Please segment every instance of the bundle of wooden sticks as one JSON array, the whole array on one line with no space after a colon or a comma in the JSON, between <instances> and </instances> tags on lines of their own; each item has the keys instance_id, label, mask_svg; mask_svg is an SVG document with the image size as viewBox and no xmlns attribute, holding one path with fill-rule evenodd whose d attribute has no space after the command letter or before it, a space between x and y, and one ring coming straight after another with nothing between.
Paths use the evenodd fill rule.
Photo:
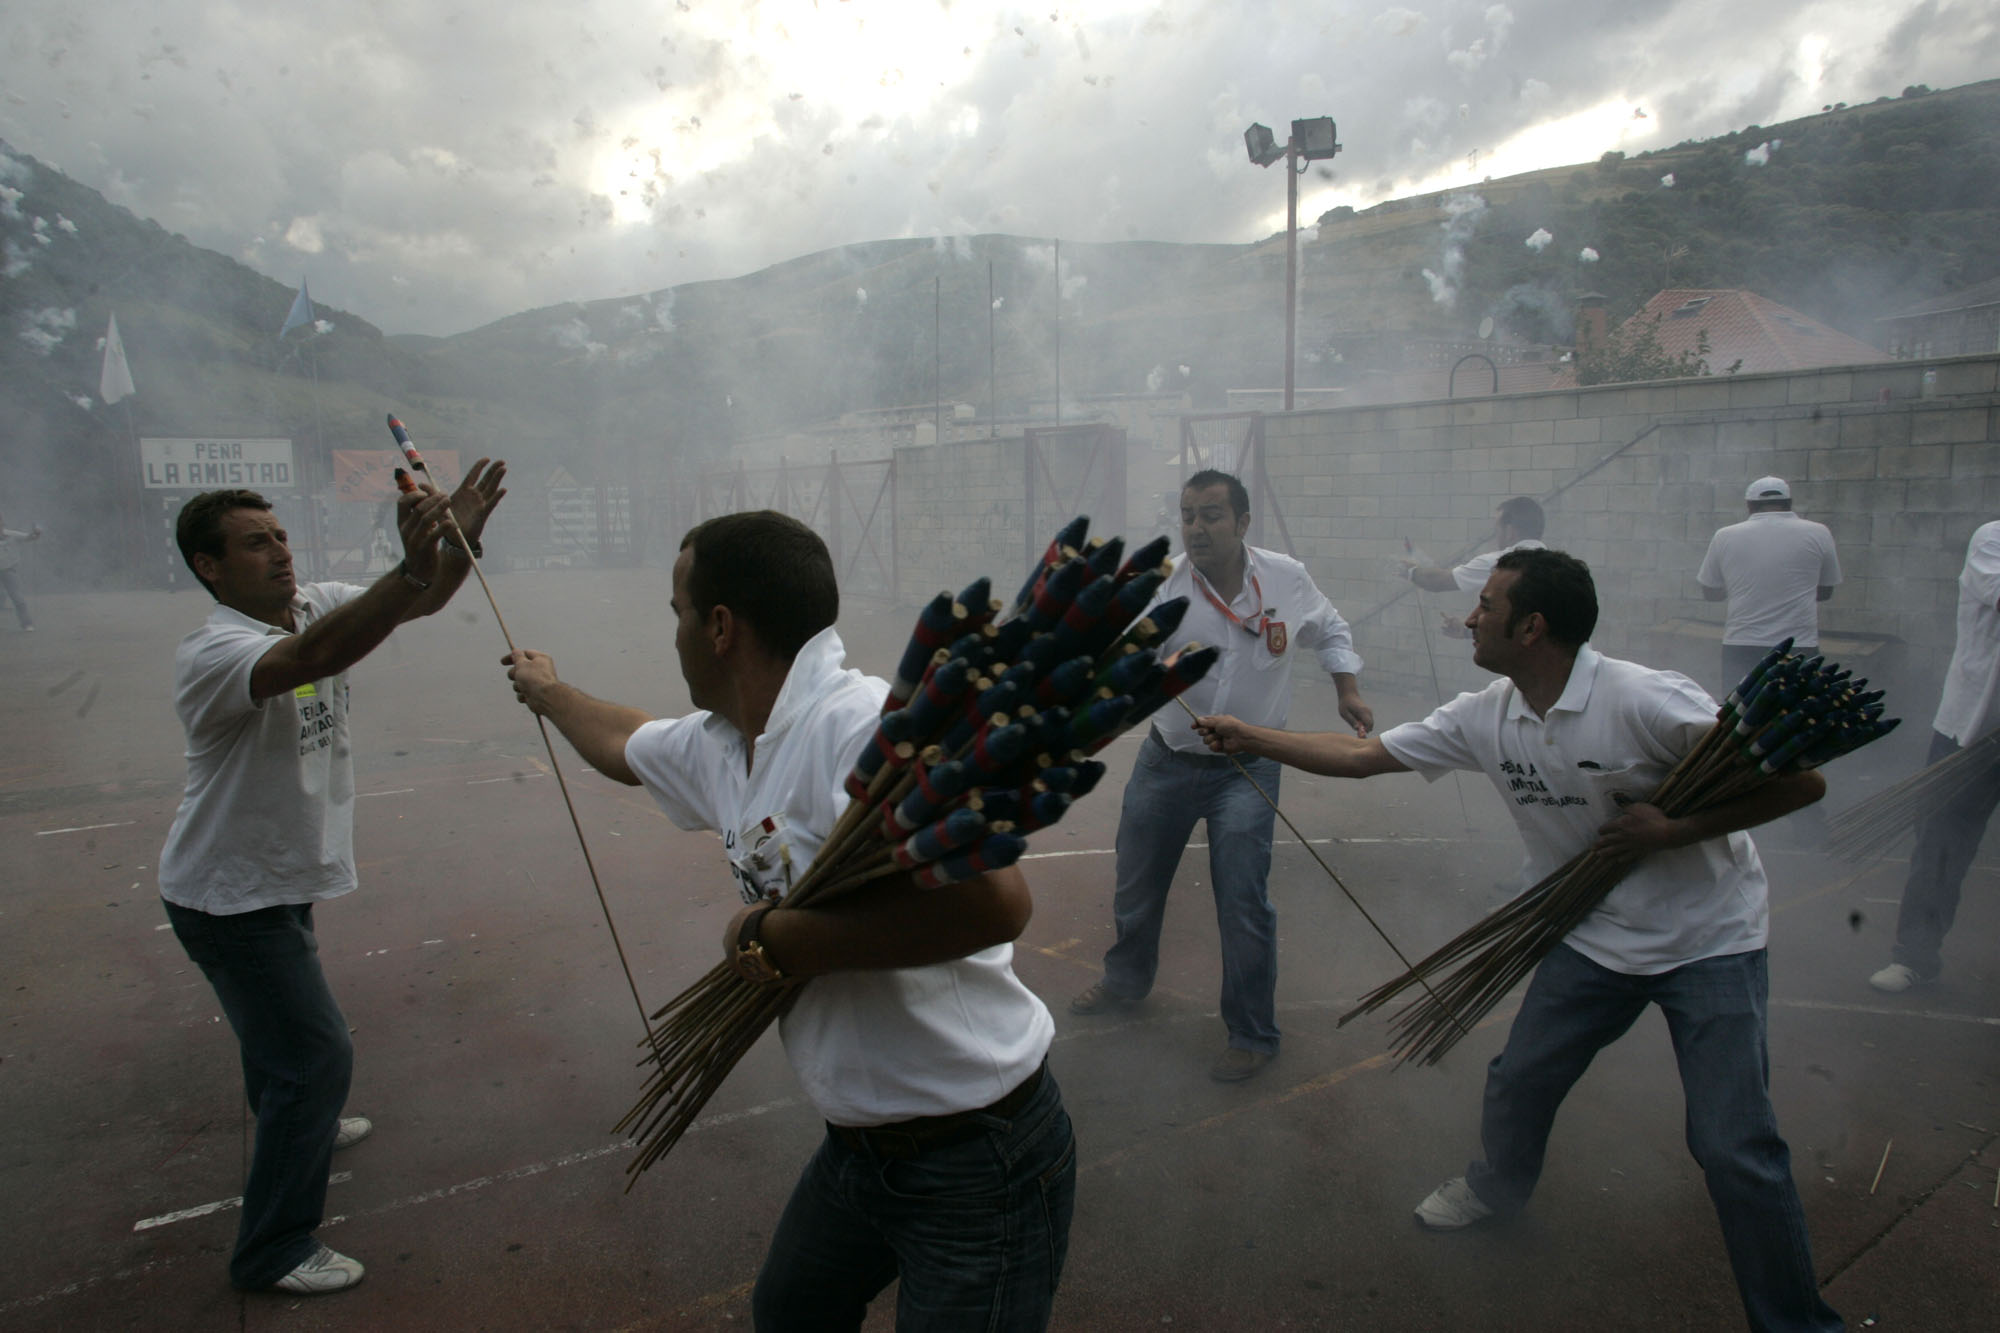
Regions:
<instances>
[{"instance_id":1,"label":"bundle of wooden sticks","mask_svg":"<svg viewBox=\"0 0 2000 1333\"><path fill-rule=\"evenodd\" d=\"M1787 639L1750 672L1718 709L1717 722L1647 800L1677 818L1741 797L1777 775L1813 769L1888 734L1900 719L1882 719L1881 691L1862 692L1867 683L1821 658L1793 656ZM1401 1060L1435 1064L1600 903L1640 858L1585 851L1394 979L1366 995L1339 1023L1370 1013L1414 985L1425 991L1391 1020L1397 1035L1392 1047Z\"/></svg>"},{"instance_id":2,"label":"bundle of wooden sticks","mask_svg":"<svg viewBox=\"0 0 2000 1333\"><path fill-rule=\"evenodd\" d=\"M1029 835L1056 822L1103 777L1104 765L1089 757L1200 679L1219 658L1218 648L1195 649L1163 663L1156 650L1186 614L1186 598L1163 602L1146 615L1166 574L1167 538L1148 543L1124 561L1122 538L1087 543L1088 518L1079 516L1056 537L1010 606L990 598L990 581L982 577L956 596L941 592L921 613L891 686L877 730L846 780L850 803L812 861L773 911L820 905L890 875L909 874L920 887L937 888L1017 861ZM810 981L751 982L723 963L654 1014L643 1064L652 1066L640 1099L614 1129L636 1138L640 1149L628 1170L633 1179L670 1150L739 1060Z\"/></svg>"}]
</instances>

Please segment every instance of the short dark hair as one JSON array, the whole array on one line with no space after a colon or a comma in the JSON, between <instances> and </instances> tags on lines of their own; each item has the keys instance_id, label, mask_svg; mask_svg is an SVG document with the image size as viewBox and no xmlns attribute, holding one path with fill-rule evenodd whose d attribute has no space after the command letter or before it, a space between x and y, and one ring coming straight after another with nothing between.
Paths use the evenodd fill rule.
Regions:
<instances>
[{"instance_id":1,"label":"short dark hair","mask_svg":"<svg viewBox=\"0 0 2000 1333\"><path fill-rule=\"evenodd\" d=\"M789 661L810 638L838 620L839 598L836 575L827 546L814 531L795 518L769 509L721 516L699 524L686 534L679 549L693 552L687 590L694 612L704 617L720 604L753 627L763 648Z\"/></svg>"},{"instance_id":2,"label":"short dark hair","mask_svg":"<svg viewBox=\"0 0 2000 1333\"><path fill-rule=\"evenodd\" d=\"M1238 518L1250 512L1250 502L1247 490L1243 483L1235 476L1216 469L1205 469L1190 476L1183 485L1181 493L1191 490L1205 490L1218 485L1226 486L1232 511Z\"/></svg>"},{"instance_id":3,"label":"short dark hair","mask_svg":"<svg viewBox=\"0 0 2000 1333\"><path fill-rule=\"evenodd\" d=\"M1545 527L1545 515L1541 506L1533 497L1517 496L1504 501L1499 507L1499 521L1511 527L1525 538L1541 538Z\"/></svg>"},{"instance_id":4,"label":"short dark hair","mask_svg":"<svg viewBox=\"0 0 2000 1333\"><path fill-rule=\"evenodd\" d=\"M222 529L222 520L231 512L242 508L269 512L274 506L259 493L244 489L225 489L198 494L185 503L176 520L176 541L185 563L204 588L215 596L215 588L194 569L193 557L198 554L220 560L226 553L226 539Z\"/></svg>"},{"instance_id":5,"label":"short dark hair","mask_svg":"<svg viewBox=\"0 0 2000 1333\"><path fill-rule=\"evenodd\" d=\"M1515 571L1518 576L1509 593L1510 615L1505 629L1511 634L1516 624L1527 615L1538 613L1544 617L1551 639L1574 649L1589 640L1600 614L1593 579L1585 562L1565 552L1546 549L1527 549L1507 552L1496 561L1495 569Z\"/></svg>"}]
</instances>

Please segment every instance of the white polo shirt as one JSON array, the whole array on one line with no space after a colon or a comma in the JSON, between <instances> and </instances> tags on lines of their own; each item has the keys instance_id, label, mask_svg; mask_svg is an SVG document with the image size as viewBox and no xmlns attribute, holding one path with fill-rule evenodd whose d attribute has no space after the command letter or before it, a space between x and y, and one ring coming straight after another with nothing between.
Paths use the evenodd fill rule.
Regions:
<instances>
[{"instance_id":1,"label":"white polo shirt","mask_svg":"<svg viewBox=\"0 0 2000 1333\"><path fill-rule=\"evenodd\" d=\"M1696 579L1705 587L1724 589L1728 597L1723 644L1771 647L1789 637L1801 648L1818 645L1817 588L1837 586L1842 580L1833 538L1827 527L1790 511L1762 511L1715 532Z\"/></svg>"},{"instance_id":2,"label":"white polo shirt","mask_svg":"<svg viewBox=\"0 0 2000 1333\"><path fill-rule=\"evenodd\" d=\"M1310 648L1325 671L1358 673L1364 664L1355 652L1349 626L1313 582L1302 562L1282 554L1246 545L1246 572L1238 596L1227 605L1237 620L1227 617L1206 594L1214 592L1183 553L1160 589L1153 605L1182 595L1190 599L1187 614L1161 651L1163 657L1191 643L1221 647L1222 655L1215 667L1181 696L1197 716L1228 713L1254 725L1284 728L1291 700L1291 670L1301 649ZM1180 751L1207 754L1206 746L1194 732L1188 714L1175 704L1155 712L1152 727L1165 743Z\"/></svg>"},{"instance_id":3,"label":"white polo shirt","mask_svg":"<svg viewBox=\"0 0 2000 1333\"><path fill-rule=\"evenodd\" d=\"M1513 551L1547 549L1541 539L1529 538L1497 550L1477 555L1452 570L1452 576L1460 590L1476 595L1481 592L1501 557Z\"/></svg>"},{"instance_id":4,"label":"white polo shirt","mask_svg":"<svg viewBox=\"0 0 2000 1333\"><path fill-rule=\"evenodd\" d=\"M1996 714L1996 697L2000 694L2000 593L2000 521L1980 526L1971 537L1959 581L1956 642L1933 728L1964 746L1986 735L2000 719Z\"/></svg>"},{"instance_id":5,"label":"white polo shirt","mask_svg":"<svg viewBox=\"0 0 2000 1333\"><path fill-rule=\"evenodd\" d=\"M1455 768L1484 772L1507 803L1527 848L1527 882L1537 882L1593 843L1599 827L1619 813L1613 792L1645 800L1715 722L1716 703L1684 676L1600 655L1587 645L1580 649L1565 689L1545 717L1537 717L1511 681L1501 678L1480 692L1462 694L1427 717L1383 732L1380 740L1394 757L1432 782ZM1768 940L1768 885L1750 836L1740 832L1645 857L1564 940L1608 970L1650 976L1696 960L1762 949Z\"/></svg>"},{"instance_id":6,"label":"white polo shirt","mask_svg":"<svg viewBox=\"0 0 2000 1333\"><path fill-rule=\"evenodd\" d=\"M1046 1006L1011 972L1012 944L1001 944L956 961L915 968L842 972L812 978L781 1022L781 1038L799 1080L822 1116L835 1124L860 1127L976 1109L1000 1100L1039 1067L1053 1039L1054 1025ZM878 724L887 683L843 667L844 645L830 627L800 648L754 750L754 768L746 773L744 738L728 721L708 711L644 724L627 741L625 760L668 816L681 828L718 830L746 901L779 896L804 872L849 800L842 784Z\"/></svg>"},{"instance_id":7,"label":"white polo shirt","mask_svg":"<svg viewBox=\"0 0 2000 1333\"><path fill-rule=\"evenodd\" d=\"M218 604L204 625L181 640L176 656L175 704L188 739L186 788L159 861L159 884L166 901L214 915L232 915L272 906L301 904L339 896L357 887L352 835L354 793L346 674L341 673L262 701L251 698L250 677L255 665L277 640L305 628L365 590L345 583L318 583L299 588L292 605L296 629L288 632Z\"/></svg>"}]
</instances>

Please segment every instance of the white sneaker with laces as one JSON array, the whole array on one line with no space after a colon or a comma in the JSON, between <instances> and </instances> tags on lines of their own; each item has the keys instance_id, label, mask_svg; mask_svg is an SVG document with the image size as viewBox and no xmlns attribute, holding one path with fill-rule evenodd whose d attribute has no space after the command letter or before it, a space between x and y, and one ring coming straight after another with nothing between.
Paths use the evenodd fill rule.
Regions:
<instances>
[{"instance_id":1,"label":"white sneaker with laces","mask_svg":"<svg viewBox=\"0 0 2000 1333\"><path fill-rule=\"evenodd\" d=\"M352 1287L362 1280L365 1270L360 1262L336 1252L320 1243L315 1253L274 1284L272 1289L305 1295L328 1294Z\"/></svg>"},{"instance_id":2,"label":"white sneaker with laces","mask_svg":"<svg viewBox=\"0 0 2000 1333\"><path fill-rule=\"evenodd\" d=\"M338 1122L334 1149L338 1151L352 1146L370 1135L373 1129L372 1121L365 1116L341 1117Z\"/></svg>"},{"instance_id":3,"label":"white sneaker with laces","mask_svg":"<svg viewBox=\"0 0 2000 1333\"><path fill-rule=\"evenodd\" d=\"M1419 1226L1432 1231L1453 1231L1471 1226L1492 1216L1494 1211L1479 1199L1464 1177L1457 1177L1442 1184L1421 1202L1413 1212Z\"/></svg>"},{"instance_id":4,"label":"white sneaker with laces","mask_svg":"<svg viewBox=\"0 0 2000 1333\"><path fill-rule=\"evenodd\" d=\"M1869 978L1869 984L1879 991L1892 994L1902 993L1916 986L1926 985L1936 979L1923 977L1910 967L1900 963L1893 963L1876 972Z\"/></svg>"}]
</instances>

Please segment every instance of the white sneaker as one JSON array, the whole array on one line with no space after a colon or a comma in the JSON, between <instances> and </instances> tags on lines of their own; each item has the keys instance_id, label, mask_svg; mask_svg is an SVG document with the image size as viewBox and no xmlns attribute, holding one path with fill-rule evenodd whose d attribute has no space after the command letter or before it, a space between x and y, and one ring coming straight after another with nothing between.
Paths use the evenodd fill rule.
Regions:
<instances>
[{"instance_id":1,"label":"white sneaker","mask_svg":"<svg viewBox=\"0 0 2000 1333\"><path fill-rule=\"evenodd\" d=\"M1481 1201L1463 1176L1443 1183L1416 1207L1413 1215L1420 1226L1432 1231L1453 1231L1471 1226L1492 1216L1494 1211Z\"/></svg>"},{"instance_id":2,"label":"white sneaker","mask_svg":"<svg viewBox=\"0 0 2000 1333\"><path fill-rule=\"evenodd\" d=\"M1900 963L1893 963L1872 974L1868 983L1879 991L1892 994L1902 993L1914 987L1929 984L1936 979L1924 977L1908 966Z\"/></svg>"},{"instance_id":3,"label":"white sneaker","mask_svg":"<svg viewBox=\"0 0 2000 1333\"><path fill-rule=\"evenodd\" d=\"M365 1116L342 1117L338 1122L334 1149L338 1151L350 1147L369 1136L373 1129L372 1121Z\"/></svg>"},{"instance_id":4,"label":"white sneaker","mask_svg":"<svg viewBox=\"0 0 2000 1333\"><path fill-rule=\"evenodd\" d=\"M272 1289L305 1295L326 1294L343 1290L358 1284L366 1271L360 1262L338 1253L320 1243L316 1252L274 1284Z\"/></svg>"}]
</instances>

